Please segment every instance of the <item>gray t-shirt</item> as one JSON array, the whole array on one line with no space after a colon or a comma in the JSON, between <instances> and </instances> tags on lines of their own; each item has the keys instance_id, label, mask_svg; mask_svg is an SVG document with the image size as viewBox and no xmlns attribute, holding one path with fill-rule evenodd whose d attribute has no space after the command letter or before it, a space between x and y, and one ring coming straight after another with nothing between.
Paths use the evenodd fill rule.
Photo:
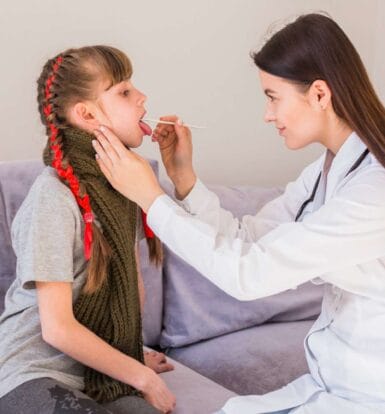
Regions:
<instances>
[{"instance_id":1,"label":"gray t-shirt","mask_svg":"<svg viewBox=\"0 0 385 414\"><path fill-rule=\"evenodd\" d=\"M46 343L42 338L35 281L72 282L73 302L75 302L85 281L86 273L86 263L84 255L83 238L84 225L80 211L75 199L70 190L57 177L55 170L47 166L34 183L19 210L12 224L12 244L17 257L16 279L9 288L5 298L5 310L0 319L0 398L13 389L25 382L35 378L48 377L58 380L75 389L83 389L83 377L84 367L78 362Z\"/></svg>"}]
</instances>

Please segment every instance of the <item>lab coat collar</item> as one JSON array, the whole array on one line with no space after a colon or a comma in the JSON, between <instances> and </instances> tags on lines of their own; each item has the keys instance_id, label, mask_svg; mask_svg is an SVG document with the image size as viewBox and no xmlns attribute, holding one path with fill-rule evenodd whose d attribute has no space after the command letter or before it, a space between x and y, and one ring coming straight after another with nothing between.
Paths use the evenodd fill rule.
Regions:
<instances>
[{"instance_id":1,"label":"lab coat collar","mask_svg":"<svg viewBox=\"0 0 385 414\"><path fill-rule=\"evenodd\" d=\"M345 175L364 151L367 147L355 132L352 132L340 148L334 158L331 165L328 179L331 175L335 176L336 175L340 176L341 174Z\"/></svg>"},{"instance_id":2,"label":"lab coat collar","mask_svg":"<svg viewBox=\"0 0 385 414\"><path fill-rule=\"evenodd\" d=\"M340 148L333 160L327 177L327 182L325 200L327 200L333 193L339 183L343 180L350 169L365 150L367 147L355 132L352 132Z\"/></svg>"}]
</instances>

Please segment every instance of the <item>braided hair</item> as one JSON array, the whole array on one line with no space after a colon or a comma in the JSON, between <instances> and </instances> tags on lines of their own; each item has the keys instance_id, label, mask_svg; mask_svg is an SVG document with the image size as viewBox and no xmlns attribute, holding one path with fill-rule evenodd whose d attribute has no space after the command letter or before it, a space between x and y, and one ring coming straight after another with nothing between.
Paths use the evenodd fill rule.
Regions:
<instances>
[{"instance_id":1,"label":"braided hair","mask_svg":"<svg viewBox=\"0 0 385 414\"><path fill-rule=\"evenodd\" d=\"M84 186L75 174L69 160L64 153L62 147L64 137L63 130L71 126L67 119L68 109L78 101L92 100L96 98L94 94L95 86L100 79L110 78L112 84L116 84L132 76L132 66L127 56L116 48L105 46L90 46L76 49L70 49L47 61L37 82L38 86L38 106L41 120L46 129L46 133L48 138L43 157L56 171L59 177L70 189L81 211L85 225L84 236L84 251L85 257L88 262L88 272L87 281L84 288L85 292L92 293L102 285L107 275L108 264L111 256L111 250L101 231L95 222L91 207L90 199ZM162 261L162 250L160 240L146 232L150 260L158 266Z\"/></svg>"},{"instance_id":2,"label":"braided hair","mask_svg":"<svg viewBox=\"0 0 385 414\"><path fill-rule=\"evenodd\" d=\"M49 145L53 155L52 165L56 170L59 176L60 177L67 182L78 204L83 212L83 216L85 223L85 229L84 244L86 261L87 259L88 261L91 255L93 215L88 194L80 195L80 187L78 178L74 175L73 168L67 163L66 167L63 166L63 153L60 140L59 130L54 121L55 119L55 113L53 110L53 105L50 101L53 96L51 89L56 77L59 68L63 61L63 57L60 55L56 57L52 66L52 73L48 78L46 82L44 91L45 103L43 107L43 112L46 118L47 128L50 132L49 141Z\"/></svg>"}]
</instances>

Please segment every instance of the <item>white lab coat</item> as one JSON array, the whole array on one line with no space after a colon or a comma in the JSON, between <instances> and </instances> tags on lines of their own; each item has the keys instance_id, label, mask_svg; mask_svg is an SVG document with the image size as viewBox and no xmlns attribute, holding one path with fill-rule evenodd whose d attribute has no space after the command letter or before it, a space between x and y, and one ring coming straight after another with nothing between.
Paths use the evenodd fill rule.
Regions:
<instances>
[{"instance_id":1,"label":"white lab coat","mask_svg":"<svg viewBox=\"0 0 385 414\"><path fill-rule=\"evenodd\" d=\"M240 300L251 300L294 288L309 280L324 285L325 290L321 313L303 342L310 373L306 374L279 390L260 396L241 396L230 399L222 409L225 414L271 413L276 411L319 414L328 413L385 413L385 169L370 152L355 171L344 177L366 148L358 136L352 133L335 156L327 176L323 173L314 201L308 204L298 223L294 219L302 203L307 199L324 164L325 155L306 168L295 182L288 184L284 194L266 205L256 216L246 216L240 221L221 208L217 197L198 181L186 199L178 204L165 194L157 198L148 212L148 224L165 244L224 291Z\"/></svg>"}]
</instances>

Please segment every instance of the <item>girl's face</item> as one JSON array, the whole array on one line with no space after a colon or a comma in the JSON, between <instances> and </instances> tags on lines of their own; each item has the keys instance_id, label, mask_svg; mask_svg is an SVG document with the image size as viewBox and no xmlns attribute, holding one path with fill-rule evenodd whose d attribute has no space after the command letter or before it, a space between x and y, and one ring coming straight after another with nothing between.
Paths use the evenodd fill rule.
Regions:
<instances>
[{"instance_id":1,"label":"girl's face","mask_svg":"<svg viewBox=\"0 0 385 414\"><path fill-rule=\"evenodd\" d=\"M266 122L273 122L281 135L285 141L285 145L290 149L298 149L314 142L322 142L322 138L323 126L325 126L325 113L320 102L323 99L312 86L305 92L301 92L296 85L285 79L270 74L260 69L259 74L262 87L268 99L264 118Z\"/></svg>"},{"instance_id":2,"label":"girl's face","mask_svg":"<svg viewBox=\"0 0 385 414\"><path fill-rule=\"evenodd\" d=\"M105 125L113 130L114 132L126 146L135 148L141 145L144 135L151 135L151 129L145 124L141 120L146 113L144 105L147 98L144 94L134 87L130 80L126 80L112 86L105 82L101 87L96 102L95 117L100 124Z\"/></svg>"}]
</instances>

